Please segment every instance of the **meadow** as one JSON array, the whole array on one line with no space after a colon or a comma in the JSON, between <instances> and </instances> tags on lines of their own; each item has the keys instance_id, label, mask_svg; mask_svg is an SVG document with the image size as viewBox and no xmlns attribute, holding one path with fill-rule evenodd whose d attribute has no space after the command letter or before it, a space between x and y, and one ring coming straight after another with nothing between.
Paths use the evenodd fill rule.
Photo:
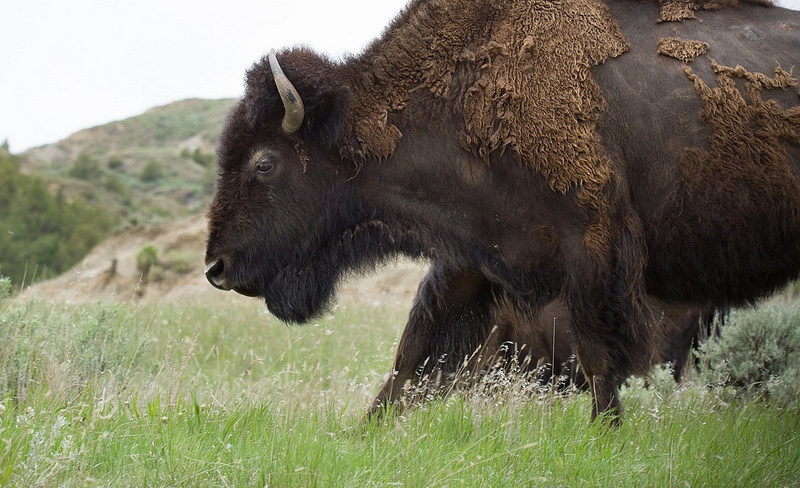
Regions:
<instances>
[{"instance_id":1,"label":"meadow","mask_svg":"<svg viewBox=\"0 0 800 488\"><path fill-rule=\"evenodd\" d=\"M224 300L200 306L148 306L99 304L79 307L34 300L20 301L0 300L0 486L83 487L146 486L150 487L379 486L433 487L448 486L638 487L649 486L797 486L800 479L800 403L792 386L781 395L743 394L733 386L710 382L698 374L677 386L665 370L657 370L648 380L634 379L623 388L624 423L616 430L601 422L589 423L589 394L539 393L518 377L498 375L478 389L427 402L413 410L389 416L380 423L364 421L363 411L388 373L407 310L399 306L342 305L314 324L290 328L272 318L257 300L250 307L226 306Z\"/></svg>"}]
</instances>

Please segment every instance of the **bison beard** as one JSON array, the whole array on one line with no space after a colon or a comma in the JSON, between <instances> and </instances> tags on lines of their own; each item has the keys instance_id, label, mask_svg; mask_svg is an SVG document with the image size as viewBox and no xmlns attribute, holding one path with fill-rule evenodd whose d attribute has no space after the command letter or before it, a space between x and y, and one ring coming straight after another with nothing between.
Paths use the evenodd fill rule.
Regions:
<instances>
[{"instance_id":1,"label":"bison beard","mask_svg":"<svg viewBox=\"0 0 800 488\"><path fill-rule=\"evenodd\" d=\"M404 253L408 255L421 255L425 248L417 232L401 231L402 225L398 224L393 228L381 221L373 219L346 231L314 252L305 265L283 268L271 282L267 283L259 294L264 296L269 310L281 320L290 323L305 323L329 309L335 297L336 286L342 279L344 273L365 273L374 271L374 267L386 259L387 253Z\"/></svg>"},{"instance_id":2,"label":"bison beard","mask_svg":"<svg viewBox=\"0 0 800 488\"><path fill-rule=\"evenodd\" d=\"M752 302L800 273L800 115L797 81L787 69L800 63L797 49L800 14L745 5L739 10L704 11L684 1L646 2L583 0L415 0L363 54L336 64L305 49L292 49L258 62L247 74L247 92L228 118L219 143L219 179L208 213L207 277L216 287L264 296L271 311L284 320L302 323L330 305L336 283L348 273L368 271L377 263L399 254L432 260L432 270L418 291L395 361L395 375L381 389L370 410L375 414L401 399L403 385L442 339L456 352L497 322L496 304L510 301L530 319L546 304L559 299L569 309L576 350L594 397L592 416L621 411L616 388L629 374L644 372L656 356L656 324L647 295L702 309ZM679 3L704 22L656 23L672 3Z\"/></svg>"}]
</instances>

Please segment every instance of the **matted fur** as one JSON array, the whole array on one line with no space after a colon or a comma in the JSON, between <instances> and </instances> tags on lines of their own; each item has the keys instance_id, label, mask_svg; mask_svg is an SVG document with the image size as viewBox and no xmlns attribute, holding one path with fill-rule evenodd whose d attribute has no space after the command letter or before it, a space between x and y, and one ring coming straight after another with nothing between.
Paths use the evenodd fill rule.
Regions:
<instances>
[{"instance_id":1,"label":"matted fur","mask_svg":"<svg viewBox=\"0 0 800 488\"><path fill-rule=\"evenodd\" d=\"M595 122L605 102L590 73L591 67L624 53L629 47L604 4L596 0L556 1L508 2L505 19L493 26L491 40L466 54L473 62L479 79L467 90L464 103L465 128L461 136L462 145L489 163L491 153L509 148L517 155L520 161L546 176L552 189L563 193L578 188L580 201L600 208L599 191L610 179L611 166L596 135Z\"/></svg>"},{"instance_id":2,"label":"matted fur","mask_svg":"<svg viewBox=\"0 0 800 488\"><path fill-rule=\"evenodd\" d=\"M390 121L390 114L404 107L411 90L426 86L435 96L464 101L460 109L465 124L459 138L466 149L490 163L492 155L510 148L521 162L546 176L552 189L563 193L576 188L582 203L602 208L600 192L610 178L611 166L595 133L595 122L605 103L590 73L590 68L626 51L628 46L605 5L598 0L539 0L535 1L505 0L485 1L449 0L445 1L413 2L405 14L362 57L376 74L368 80L369 85L358 87L342 155L362 165L369 158L384 159L392 155L402 134ZM478 78L469 86L460 86L452 79L458 63L470 63Z\"/></svg>"},{"instance_id":3,"label":"matted fur","mask_svg":"<svg viewBox=\"0 0 800 488\"><path fill-rule=\"evenodd\" d=\"M685 73L693 83L702 103L700 117L711 125L714 131L710 141L710 150L695 148L687 149L681 164L681 168L687 191L708 211L710 205L724 204L726 208L717 209L720 215L728 213L741 217L748 214L748 209L764 210L761 215L775 215L764 208L780 203L789 204L783 215L796 215L800 206L800 187L790 168L784 144L800 145L800 105L784 109L775 100L762 101L761 90L798 88L798 80L782 68L776 68L773 76L748 71L740 66L732 68L712 62L711 66L716 76L717 88L710 87L687 66ZM767 194L752 194L748 201L738 201L744 195L741 186L746 183L753 187L753 180L770 182L762 186L776 192L774 198ZM737 195L735 199L722 197L722 195ZM740 90L738 83L744 82L744 91Z\"/></svg>"},{"instance_id":4,"label":"matted fur","mask_svg":"<svg viewBox=\"0 0 800 488\"><path fill-rule=\"evenodd\" d=\"M685 40L675 37L659 38L657 53L662 55L669 56L687 63L708 52L709 47L707 43L701 41L691 40Z\"/></svg>"},{"instance_id":5,"label":"matted fur","mask_svg":"<svg viewBox=\"0 0 800 488\"><path fill-rule=\"evenodd\" d=\"M735 7L739 5L739 0L659 0L660 8L660 16L657 22L677 22L696 18L694 11L705 10L716 10L728 7ZM751 3L766 6L773 6L772 0L751 0L747 3Z\"/></svg>"},{"instance_id":6,"label":"matted fur","mask_svg":"<svg viewBox=\"0 0 800 488\"><path fill-rule=\"evenodd\" d=\"M687 66L685 72L694 85L702 101L701 118L709 123L714 129L710 151L688 149L684 159L686 181L700 180L705 182L710 180L697 176L698 171L706 169L716 182L720 179L715 168L725 165L729 172L734 168L740 167L747 174L742 176L753 177L755 170L773 174L772 182L784 180L788 186L786 194L796 194L800 189L790 169L783 143L800 145L800 105L785 109L773 100L763 101L760 95L762 90L777 89L793 89L797 92L798 80L791 73L777 67L772 77L762 73L750 72L740 66L732 68L712 62L712 66L719 87L711 88ZM737 85L739 80L744 81L744 94ZM703 182L704 192L707 186Z\"/></svg>"},{"instance_id":7,"label":"matted fur","mask_svg":"<svg viewBox=\"0 0 800 488\"><path fill-rule=\"evenodd\" d=\"M402 134L399 128L390 122L390 113L403 110L412 91L425 86L438 97L446 94L460 53L464 47L488 28L498 9L503 7L506 2L489 0L480 1L460 0L435 1L414 0L386 31L382 37L376 41L358 58L353 60L350 69L356 72L371 72L370 77L351 76L359 85L350 87L354 92L352 112L340 143L340 154L359 166L370 160L382 160L391 157Z\"/></svg>"}]
</instances>

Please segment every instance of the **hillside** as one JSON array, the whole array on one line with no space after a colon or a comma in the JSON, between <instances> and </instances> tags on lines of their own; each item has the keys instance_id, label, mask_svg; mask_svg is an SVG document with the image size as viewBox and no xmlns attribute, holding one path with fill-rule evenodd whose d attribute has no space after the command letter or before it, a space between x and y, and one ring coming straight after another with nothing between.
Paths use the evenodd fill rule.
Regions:
<instances>
[{"instance_id":1,"label":"hillside","mask_svg":"<svg viewBox=\"0 0 800 488\"><path fill-rule=\"evenodd\" d=\"M37 175L62 188L68 199L79 199L103 207L117 216L121 225L158 223L201 212L209 198L214 176L214 148L228 110L233 103L231 99L213 100L189 99L150 109L141 115L80 131L59 142L31 149L20 155L24 161L23 172Z\"/></svg>"},{"instance_id":2,"label":"hillside","mask_svg":"<svg viewBox=\"0 0 800 488\"><path fill-rule=\"evenodd\" d=\"M130 228L111 237L98 245L72 269L56 278L36 284L26 289L19 298L23 300L33 297L48 301L63 303L93 303L98 301L122 303L252 303L254 299L245 297L232 292L222 292L209 285L203 274L203 260L206 235L205 219L200 214L165 224ZM340 288L339 299L345 303L410 305L418 284L425 270L424 264L399 261L366 276L353 277ZM157 250L158 262L145 281L137 268L137 256L148 245Z\"/></svg>"}]
</instances>

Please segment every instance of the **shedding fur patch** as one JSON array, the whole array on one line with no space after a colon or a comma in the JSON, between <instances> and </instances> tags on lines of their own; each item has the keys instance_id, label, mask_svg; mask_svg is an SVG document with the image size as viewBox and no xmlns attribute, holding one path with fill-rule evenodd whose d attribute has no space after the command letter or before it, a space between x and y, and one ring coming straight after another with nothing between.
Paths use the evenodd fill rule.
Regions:
<instances>
[{"instance_id":1,"label":"shedding fur patch","mask_svg":"<svg viewBox=\"0 0 800 488\"><path fill-rule=\"evenodd\" d=\"M478 74L477 79L464 95L463 113L465 128L460 137L463 146L488 163L492 153L511 149L520 161L546 176L552 189L563 193L577 188L580 203L597 208L603 207L601 191L611 177L611 165L596 135L596 122L605 102L590 73L590 68L626 51L629 47L605 5L596 0L557 1L542 0L510 2L501 21L492 26L491 38L485 43L463 53L461 58L471 63Z\"/></svg>"},{"instance_id":2,"label":"shedding fur patch","mask_svg":"<svg viewBox=\"0 0 800 488\"><path fill-rule=\"evenodd\" d=\"M696 19L694 11L705 10L716 10L728 7L735 7L739 5L739 0L659 0L660 8L660 16L657 22L677 22L690 19ZM746 2L765 6L773 6L772 0L745 0Z\"/></svg>"},{"instance_id":3,"label":"shedding fur patch","mask_svg":"<svg viewBox=\"0 0 800 488\"><path fill-rule=\"evenodd\" d=\"M658 22L674 22L696 18L694 11L700 8L694 0L660 0L660 14Z\"/></svg>"},{"instance_id":4,"label":"shedding fur patch","mask_svg":"<svg viewBox=\"0 0 800 488\"><path fill-rule=\"evenodd\" d=\"M387 159L393 154L403 133L392 122L392 112L403 110L413 90L425 89L446 102L465 122L458 135L461 146L487 163L509 151L519 163L546 177L552 190L562 193L574 191L578 202L594 214L584 237L584 246L598 256L607 255L613 227L608 190L613 166L596 133L596 123L606 103L591 73L591 68L625 52L630 48L606 5L600 0L414 0L387 30L383 37L370 46L360 58L351 60L349 78L360 80L353 90L352 116L339 146L341 155L359 167L369 160Z\"/></svg>"},{"instance_id":5,"label":"shedding fur patch","mask_svg":"<svg viewBox=\"0 0 800 488\"><path fill-rule=\"evenodd\" d=\"M760 221L775 215L791 216L783 225L793 226L800 218L800 188L789 166L787 148L800 146L800 104L785 108L774 100L762 100L762 93L768 90L792 90L799 95L797 79L789 72L777 67L773 76L745 70L741 65L734 68L712 63L718 87L711 88L687 66L684 73L692 81L701 101L700 117L712 127L713 133L709 141L710 149L691 148L686 150L681 165L687 199L708 214L722 216L730 215L737 219L726 226L734 230L742 219Z\"/></svg>"},{"instance_id":6,"label":"shedding fur patch","mask_svg":"<svg viewBox=\"0 0 800 488\"><path fill-rule=\"evenodd\" d=\"M691 40L683 40L679 38L671 37L659 39L657 53L662 55L669 56L687 63L693 61L698 57L708 52L709 46L706 42Z\"/></svg>"},{"instance_id":7,"label":"shedding fur patch","mask_svg":"<svg viewBox=\"0 0 800 488\"><path fill-rule=\"evenodd\" d=\"M387 30L383 37L371 45L359 59L351 60L356 74L350 78L359 80L359 86L352 87L355 93L350 122L340 148L341 155L360 166L369 159L386 160L393 154L402 135L398 127L390 122L390 114L404 109L411 92L424 86L437 96L445 96L459 55L464 45L485 29L494 17L497 8L508 2L462 0L428 1L417 0L412 2Z\"/></svg>"},{"instance_id":8,"label":"shedding fur patch","mask_svg":"<svg viewBox=\"0 0 800 488\"><path fill-rule=\"evenodd\" d=\"M610 179L611 163L605 154L595 132L596 121L605 102L590 73L590 68L626 51L629 47L606 5L599 0L471 0L423 1L416 0L392 25L382 39L370 46L355 68L371 71L355 97L349 140L342 147L342 155L360 164L370 158L385 159L393 153L402 134L391 122L390 114L404 107L412 90L425 88L438 97L459 100L465 126L459 137L465 148L488 163L492 155L511 149L519 161L546 176L552 189L563 193L576 188L580 202L600 208L600 191ZM465 63L475 75L469 86L461 86L452 79L458 63Z\"/></svg>"},{"instance_id":9,"label":"shedding fur patch","mask_svg":"<svg viewBox=\"0 0 800 488\"><path fill-rule=\"evenodd\" d=\"M748 71L739 65L733 68L712 62L712 69L716 76L718 88L711 88L687 66L685 72L700 96L702 104L701 118L711 124L715 132L712 142L713 159L733 161L740 160L754 161L764 164L772 164L789 170L786 154L782 147L783 142L800 146L800 104L785 109L773 100L762 101L761 90L780 89L793 89L798 93L798 80L781 68L776 68L773 76ZM744 82L744 94L737 87L738 79Z\"/></svg>"}]
</instances>

